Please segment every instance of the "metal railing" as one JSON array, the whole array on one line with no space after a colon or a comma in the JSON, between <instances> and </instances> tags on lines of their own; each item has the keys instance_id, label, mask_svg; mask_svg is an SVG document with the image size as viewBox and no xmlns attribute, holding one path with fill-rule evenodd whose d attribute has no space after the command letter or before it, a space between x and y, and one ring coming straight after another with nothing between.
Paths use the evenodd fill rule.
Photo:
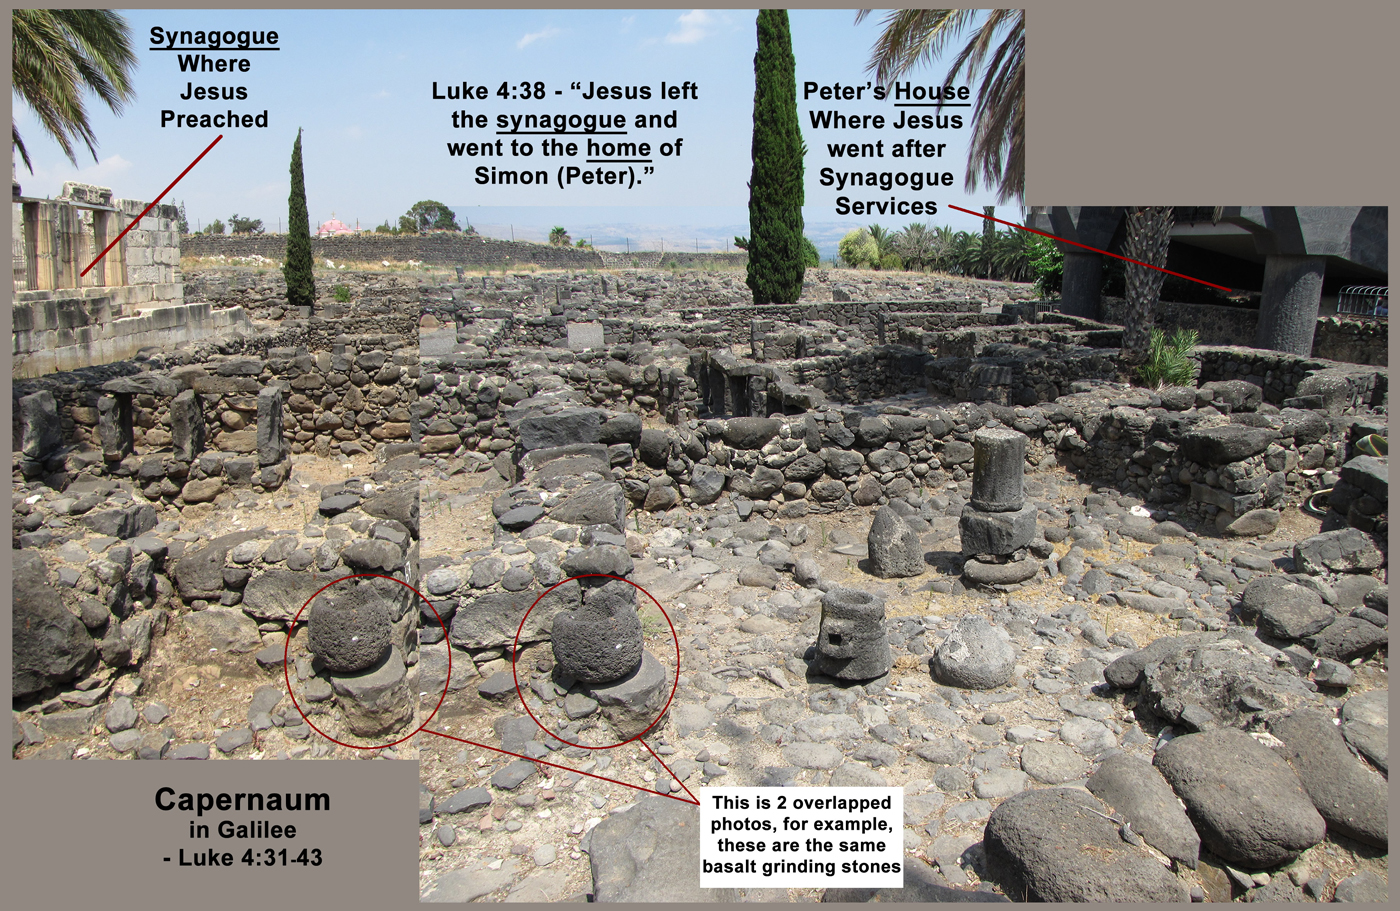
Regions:
<instances>
[{"instance_id":1,"label":"metal railing","mask_svg":"<svg viewBox=\"0 0 1400 911\"><path fill-rule=\"evenodd\" d=\"M1347 286L1339 291L1337 314L1344 315L1377 318L1388 318L1388 286Z\"/></svg>"}]
</instances>

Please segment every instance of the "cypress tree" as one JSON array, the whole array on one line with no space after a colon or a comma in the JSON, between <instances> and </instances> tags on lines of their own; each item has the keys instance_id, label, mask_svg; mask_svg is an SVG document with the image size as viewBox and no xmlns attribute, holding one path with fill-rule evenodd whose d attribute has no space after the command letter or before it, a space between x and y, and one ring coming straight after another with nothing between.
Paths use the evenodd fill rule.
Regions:
<instances>
[{"instance_id":1,"label":"cypress tree","mask_svg":"<svg viewBox=\"0 0 1400 911\"><path fill-rule=\"evenodd\" d=\"M309 228L309 218L306 201L302 157L301 134L300 128L293 149L290 167L291 189L289 199L288 235L286 247L286 259L283 270L287 288L288 305L312 307L315 299L312 252Z\"/></svg>"},{"instance_id":2,"label":"cypress tree","mask_svg":"<svg viewBox=\"0 0 1400 911\"><path fill-rule=\"evenodd\" d=\"M803 157L805 152L796 103L795 60L792 50L788 18L786 10L759 10L757 18L757 49L754 60L755 84L749 213L750 239L746 285L752 290L755 304L796 302L801 292L804 272L802 204L804 200Z\"/></svg>"}]
</instances>

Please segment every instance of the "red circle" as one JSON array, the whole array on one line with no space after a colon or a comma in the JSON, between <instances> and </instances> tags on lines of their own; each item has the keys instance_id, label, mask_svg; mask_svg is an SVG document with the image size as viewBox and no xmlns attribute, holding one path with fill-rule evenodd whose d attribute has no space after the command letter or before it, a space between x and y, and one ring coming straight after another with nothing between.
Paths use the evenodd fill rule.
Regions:
<instances>
[{"instance_id":1,"label":"red circle","mask_svg":"<svg viewBox=\"0 0 1400 911\"><path fill-rule=\"evenodd\" d=\"M320 735L333 743L353 749L374 750L384 749L410 739L422 730L437 713L446 697L451 680L451 647L447 649L448 657L447 679L442 693L433 711L418 727L403 737L382 745L363 746L343 742L321 731L310 719L297 702L289 677L289 652L291 635L302 613L317 596L328 588L345 580L357 578L384 578L399 583L411 591L432 610L447 638L447 631L445 623L429 600L407 583L394 577L380 574L352 574L332 581L315 592L300 608L289 626L284 649L284 677L287 682L288 695L307 724Z\"/></svg>"},{"instance_id":2,"label":"red circle","mask_svg":"<svg viewBox=\"0 0 1400 911\"><path fill-rule=\"evenodd\" d=\"M610 574L592 573L570 577L561 581L543 592L525 613L517 630L513 646L512 672L518 696L525 711L538 726L553 738L567 745L589 750L606 750L623 746L644 736L664 717L677 691L679 682L680 656L679 639L669 615L650 592L630 580ZM520 636L529 614L543 598L556 588L570 581L588 577L602 577L615 579L631 584L653 601L666 619L671 630L676 649L676 670L671 693L658 716L644 729L632 737L615 744L603 746L591 746L567 741L548 729L536 718L527 705L519 682L517 670Z\"/></svg>"}]
</instances>

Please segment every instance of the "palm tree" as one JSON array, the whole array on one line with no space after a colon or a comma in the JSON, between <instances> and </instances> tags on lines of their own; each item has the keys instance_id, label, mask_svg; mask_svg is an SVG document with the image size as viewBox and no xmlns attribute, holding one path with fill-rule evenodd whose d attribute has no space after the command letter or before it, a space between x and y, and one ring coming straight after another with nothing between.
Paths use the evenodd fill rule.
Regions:
<instances>
[{"instance_id":1,"label":"palm tree","mask_svg":"<svg viewBox=\"0 0 1400 911\"><path fill-rule=\"evenodd\" d=\"M1125 266L1126 301L1121 356L1126 364L1141 364L1147 357L1151 331L1154 325L1157 302L1165 275L1159 268L1165 267L1173 222L1173 206L1148 206L1128 208L1124 255L1157 268L1129 263Z\"/></svg>"},{"instance_id":2,"label":"palm tree","mask_svg":"<svg viewBox=\"0 0 1400 911\"><path fill-rule=\"evenodd\" d=\"M549 244L555 246L569 246L571 243L571 239L564 226L554 226L550 232L549 237Z\"/></svg>"},{"instance_id":3,"label":"palm tree","mask_svg":"<svg viewBox=\"0 0 1400 911\"><path fill-rule=\"evenodd\" d=\"M943 81L951 84L962 72L973 80L980 69L984 72L972 118L973 134L969 151L966 187L969 193L977 188L979 176L998 190L1000 203L1024 196L1024 56L1024 9L978 10L910 9L890 11L867 68L875 73L878 82L887 86L917 66L935 60L947 44L957 38L980 17L986 17L958 54ZM871 10L861 10L855 19L858 24Z\"/></svg>"},{"instance_id":4,"label":"palm tree","mask_svg":"<svg viewBox=\"0 0 1400 911\"><path fill-rule=\"evenodd\" d=\"M121 16L108 10L72 9L15 9L12 13L12 89L35 113L43 127L56 141L76 167L74 140L81 140L95 159L96 139L87 118L82 96L90 90L115 113L119 113L124 103L136 97L129 77L136 64L127 24ZM16 124L12 121L12 144L32 174L34 169Z\"/></svg>"}]
</instances>

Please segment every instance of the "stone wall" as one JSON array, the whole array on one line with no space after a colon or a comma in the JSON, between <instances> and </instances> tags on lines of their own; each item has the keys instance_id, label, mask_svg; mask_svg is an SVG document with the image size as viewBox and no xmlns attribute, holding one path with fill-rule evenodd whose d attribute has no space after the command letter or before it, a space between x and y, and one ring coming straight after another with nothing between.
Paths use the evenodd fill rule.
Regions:
<instances>
[{"instance_id":1,"label":"stone wall","mask_svg":"<svg viewBox=\"0 0 1400 911\"><path fill-rule=\"evenodd\" d=\"M390 331L408 336L415 332L425 293L431 295L437 286L429 286L421 276L382 272L344 271L318 273L315 279L316 301L310 314L294 312L288 307L285 280L279 268L237 266L193 271L186 277L185 292L188 300L206 302L218 309L240 307L254 320L281 321L310 316L342 322L345 332Z\"/></svg>"},{"instance_id":2,"label":"stone wall","mask_svg":"<svg viewBox=\"0 0 1400 911\"><path fill-rule=\"evenodd\" d=\"M576 248L497 240L452 232L416 235L356 234L312 238L313 255L318 262L328 259L334 262L380 262L386 260L396 263L414 261L437 266L498 267L531 264L553 269L601 269L605 264L596 252ZM285 258L286 234L236 235L195 235L185 235L183 253L188 256L264 257L280 265Z\"/></svg>"},{"instance_id":3,"label":"stone wall","mask_svg":"<svg viewBox=\"0 0 1400 911\"><path fill-rule=\"evenodd\" d=\"M181 237L178 225L179 210L176 205L162 204L154 207L122 240L127 274L126 283L133 285L166 285L180 282ZM121 227L132 222L149 204L137 200L115 199L112 204L121 214Z\"/></svg>"},{"instance_id":4,"label":"stone wall","mask_svg":"<svg viewBox=\"0 0 1400 911\"><path fill-rule=\"evenodd\" d=\"M216 309L206 303L165 306L150 296L163 286L142 286L62 291L27 291L17 293L13 309L13 377L27 378L129 359L144 349L187 346L205 340L253 331L246 314L238 308ZM148 301L158 304L150 310L142 308ZM119 316L124 310L132 315Z\"/></svg>"},{"instance_id":5,"label":"stone wall","mask_svg":"<svg viewBox=\"0 0 1400 911\"><path fill-rule=\"evenodd\" d=\"M1154 393L1117 384L1082 382L1085 390L1029 407L964 403L916 410L885 404L878 412L818 401L805 413L771 417L685 418L662 430L635 424L629 436L610 429L623 426L610 400L584 393L598 367L556 360L534 363L454 357L425 360L420 390L435 417L423 436L425 454L485 468L488 462L514 481L523 455L542 444L521 437L525 418L556 413L570 451L531 456L534 467L553 457L605 457L633 504L711 503L724 492L764 515L791 518L883 503L911 494L933 496L971 477L974 431L994 420L1028 435L1027 469L1061 465L1084 478L1115 485L1144 499L1225 526L1254 509L1297 505L1326 482L1347 457L1346 439L1370 417L1268 406L1258 388L1239 381ZM608 359L600 372L621 379L636 368ZM593 422L578 418L595 405L604 412ZM675 490L676 497L653 496L658 486ZM626 410L643 411L634 398Z\"/></svg>"},{"instance_id":6,"label":"stone wall","mask_svg":"<svg viewBox=\"0 0 1400 911\"><path fill-rule=\"evenodd\" d=\"M1313 356L1341 362L1384 367L1388 365L1388 319L1364 319L1335 316L1319 319L1314 338Z\"/></svg>"},{"instance_id":7,"label":"stone wall","mask_svg":"<svg viewBox=\"0 0 1400 911\"><path fill-rule=\"evenodd\" d=\"M1257 331L1258 309L1188 304L1162 301L1158 303L1155 326L1169 335L1178 328L1196 329L1203 345L1231 345L1253 340ZM1345 363L1385 366L1388 358L1387 321L1332 316L1319 319L1315 330L1312 356ZM1105 297L1102 302L1103 322L1122 326L1127 302L1120 298Z\"/></svg>"},{"instance_id":8,"label":"stone wall","mask_svg":"<svg viewBox=\"0 0 1400 911\"><path fill-rule=\"evenodd\" d=\"M1255 338L1259 310L1246 307L1230 307L1158 301L1155 326L1170 335L1177 327L1197 330L1201 345L1227 345ZM1101 309L1103 322L1120 326L1124 324L1126 301L1122 298L1105 296L1102 300Z\"/></svg>"}]
</instances>

